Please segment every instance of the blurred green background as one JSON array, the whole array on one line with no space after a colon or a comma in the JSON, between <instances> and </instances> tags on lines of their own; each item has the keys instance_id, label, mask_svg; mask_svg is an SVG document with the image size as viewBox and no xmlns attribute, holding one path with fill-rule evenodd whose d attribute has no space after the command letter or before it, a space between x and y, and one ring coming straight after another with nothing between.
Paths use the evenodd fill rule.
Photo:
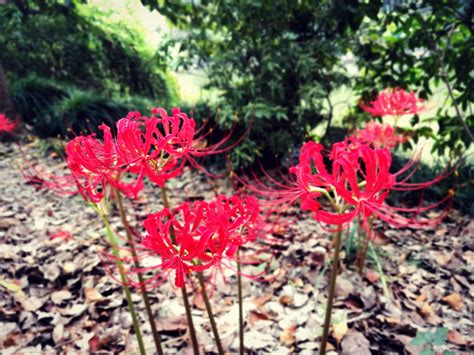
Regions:
<instances>
[{"instance_id":1,"label":"blurred green background","mask_svg":"<svg viewBox=\"0 0 474 355\"><path fill-rule=\"evenodd\" d=\"M218 123L223 131L237 121L236 136L245 132L249 122L254 122L248 136L232 153L232 163L236 166L252 164L258 156L264 163L283 158L309 138L329 143L343 138L346 133L372 119L357 106L361 99L370 99L386 87L399 87L416 92L428 102L429 110L418 116L404 118L399 125L413 136L413 142L423 141L433 153L427 161L425 176L433 175L446 164L446 160L463 153L466 157L461 176L467 184L465 191L472 192L473 175L471 137L460 121L473 130L474 75L473 2L457 0L384 1L310 0L217 0L211 1L119 0L2 0L0 7L0 111L18 114L33 133L43 137L69 136L92 131L102 122L114 122L133 109L147 112L149 108L159 106L169 109L177 105L198 120L208 120ZM412 145L408 143L397 152L401 160L410 156Z\"/></svg>"}]
</instances>

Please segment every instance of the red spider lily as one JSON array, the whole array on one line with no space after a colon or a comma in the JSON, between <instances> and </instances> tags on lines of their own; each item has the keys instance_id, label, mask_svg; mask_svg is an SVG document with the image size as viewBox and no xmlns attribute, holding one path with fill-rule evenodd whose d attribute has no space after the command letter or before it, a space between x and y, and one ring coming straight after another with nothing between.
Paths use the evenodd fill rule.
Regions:
<instances>
[{"instance_id":1,"label":"red spider lily","mask_svg":"<svg viewBox=\"0 0 474 355\"><path fill-rule=\"evenodd\" d=\"M3 133L11 133L16 128L17 124L16 122L13 122L9 120L7 116L1 113L0 114L0 134Z\"/></svg>"},{"instance_id":2,"label":"red spider lily","mask_svg":"<svg viewBox=\"0 0 474 355\"><path fill-rule=\"evenodd\" d=\"M120 159L121 163L129 167L130 171L141 175L147 175L149 179L159 186L163 186L167 180L180 175L186 162L189 162L191 166L200 170L212 177L218 177L205 169L196 159L210 155L222 153L229 150L241 141L243 137L229 146L223 147L232 135L232 129L221 141L207 147L205 139L212 131L200 135L201 129L196 130L196 125L194 120L190 118L178 108L174 108L170 117L163 108L154 108L151 113L156 116L149 117L143 116L138 112L133 112L117 123L118 133L117 140Z\"/></svg>"},{"instance_id":3,"label":"red spider lily","mask_svg":"<svg viewBox=\"0 0 474 355\"><path fill-rule=\"evenodd\" d=\"M114 187L120 190L129 197L136 197L139 191L144 187L141 178L134 183L125 183L121 181L122 176L126 173L126 169L120 165L115 142L112 137L111 132L109 127L104 124L99 127L103 132L103 143L96 139L95 135L83 136L79 136L75 138L66 145L67 163L76 182L79 190L84 199L97 203L105 196L108 186Z\"/></svg>"},{"instance_id":4,"label":"red spider lily","mask_svg":"<svg viewBox=\"0 0 474 355\"><path fill-rule=\"evenodd\" d=\"M181 172L185 161L179 162L172 145L171 142L178 134L179 125L175 125L173 132L169 132L169 127L167 122L163 123L165 133L163 135L159 129L160 120L155 117L149 118L145 116L141 116L139 112L130 112L126 118L122 119L117 122L117 140L118 152L120 159L120 163L129 168L130 172L138 174L139 179L146 175L153 182L162 187L168 179L178 176Z\"/></svg>"},{"instance_id":5,"label":"red spider lily","mask_svg":"<svg viewBox=\"0 0 474 355\"><path fill-rule=\"evenodd\" d=\"M72 174L54 175L47 172L40 166L32 166L25 157L26 167L21 167L20 171L27 184L31 184L38 189L46 189L60 196L68 196L75 195L80 193L78 188L77 181Z\"/></svg>"},{"instance_id":6,"label":"red spider lily","mask_svg":"<svg viewBox=\"0 0 474 355\"><path fill-rule=\"evenodd\" d=\"M198 202L193 205L193 211L188 203L181 204L176 210L177 213L182 213L182 223L179 223L170 210L166 209L156 214L148 216L144 223L145 228L148 234L143 241L143 245L157 254L162 258L162 262L160 266L164 272L175 270L175 285L180 288L184 286L184 281L188 273L198 269L203 270L206 266L197 264L201 262L200 258L206 251L206 246L209 240L212 236L212 231L200 224L204 221L204 216L206 203ZM171 227L174 231L174 237L171 236Z\"/></svg>"},{"instance_id":7,"label":"red spider lily","mask_svg":"<svg viewBox=\"0 0 474 355\"><path fill-rule=\"evenodd\" d=\"M51 179L43 179L31 173L29 181L66 194L74 194L76 187L85 199L97 203L105 196L108 187L116 188L123 192L127 197L135 198L143 186L143 179L146 175L150 180L160 186L164 186L165 182L169 179L180 175L186 162L213 177L218 177L208 172L197 162L196 158L224 152L232 148L241 141L243 137L223 149L223 145L231 138L232 131L216 144L206 147L205 137L211 132L200 134L200 130L195 130L195 121L187 116L178 109L173 109L172 116L168 116L164 109L156 108L151 111L158 116L146 117L137 112L130 112L127 117L117 121L117 139L113 138L109 127L103 124L99 127L103 132L103 142L96 139L95 135L78 136L66 145L67 163L73 175L61 177L51 176ZM131 183L122 181L130 174L138 174Z\"/></svg>"},{"instance_id":8,"label":"red spider lily","mask_svg":"<svg viewBox=\"0 0 474 355\"><path fill-rule=\"evenodd\" d=\"M365 111L369 113L373 116L381 117L390 115L399 116L409 114L416 114L425 110L427 106L423 106L424 100L417 97L414 92L406 92L405 90L398 88L392 89L388 88L379 94L376 99L368 104L361 102L360 107Z\"/></svg>"},{"instance_id":9,"label":"red spider lily","mask_svg":"<svg viewBox=\"0 0 474 355\"><path fill-rule=\"evenodd\" d=\"M413 161L396 174L389 173L392 160L391 152L386 148L378 149L354 140L348 139L346 141L334 144L330 153L324 156L322 144L308 142L301 148L299 163L290 169L293 179L285 178L284 182L280 182L265 173L267 178L272 182L274 186L269 186L258 180L254 184L241 180L249 190L269 198L271 203L284 204L300 201L302 209L314 212L314 218L318 221L343 228L359 217L363 227L370 237L371 233L368 223L369 217L374 216L395 226L426 227L436 225L445 214L441 213L438 218L426 219L417 218L419 214L439 206L451 198L451 192L447 197L436 203L426 206L419 206L415 208L400 208L387 205L385 200L390 191L398 189L403 190L414 190L426 188L447 176L449 172L441 175L430 181L422 183L407 183L407 176L399 181L396 180L415 166ZM406 217L402 214L413 214L412 218Z\"/></svg>"},{"instance_id":10,"label":"red spider lily","mask_svg":"<svg viewBox=\"0 0 474 355\"><path fill-rule=\"evenodd\" d=\"M33 164L30 158L25 153L21 146L18 147L22 156L22 161L26 164L20 167L20 172L27 183L32 185L38 189L46 189L60 196L72 196L80 193L78 188L77 181L71 173L65 161L58 165L54 169L57 174L52 174L46 170L44 166L37 164ZM63 169L63 174L59 173L57 173Z\"/></svg>"},{"instance_id":11,"label":"red spider lily","mask_svg":"<svg viewBox=\"0 0 474 355\"><path fill-rule=\"evenodd\" d=\"M225 260L235 260L237 249L255 240L259 232L260 220L260 210L257 202L253 197L236 195L231 197L219 196L214 200L209 202L201 201L183 203L173 210L165 209L155 214L148 215L144 223L147 234L140 246L136 248L140 259L150 257L155 261L157 256L161 258L161 262L139 270L131 268L130 273L141 271L160 270L154 276L146 280L143 284L148 288L152 288L162 283L166 276L174 274L174 285L179 288L183 287L187 277L191 272L211 270L211 279L215 273L213 269L219 269L223 266L228 266ZM138 282L130 281L131 285L137 286ZM113 259L113 255L105 256L109 259ZM125 257L121 261L129 261Z\"/></svg>"},{"instance_id":12,"label":"red spider lily","mask_svg":"<svg viewBox=\"0 0 474 355\"><path fill-rule=\"evenodd\" d=\"M357 149L353 149L344 142L334 144L331 154L332 164L329 172L324 163L322 153L322 145L312 142L304 144L301 150L299 164L291 168L290 172L296 175L297 179L305 188L305 193L301 198L303 209L309 209L313 211L317 220L327 224L342 225L354 220L360 214L365 225L368 217L374 213L372 209L368 208L369 204L382 204L395 181L394 177L389 172L391 161L391 155L389 149L373 149L366 145L361 145ZM323 194L331 202L331 211L326 211L323 205L318 202Z\"/></svg>"},{"instance_id":13,"label":"red spider lily","mask_svg":"<svg viewBox=\"0 0 474 355\"><path fill-rule=\"evenodd\" d=\"M397 144L402 143L406 141L406 137L402 135L396 134L396 130L388 124L380 124L374 121L369 121L364 128L356 131L355 136L358 139L363 143L371 145L376 148L385 148L393 149Z\"/></svg>"}]
</instances>

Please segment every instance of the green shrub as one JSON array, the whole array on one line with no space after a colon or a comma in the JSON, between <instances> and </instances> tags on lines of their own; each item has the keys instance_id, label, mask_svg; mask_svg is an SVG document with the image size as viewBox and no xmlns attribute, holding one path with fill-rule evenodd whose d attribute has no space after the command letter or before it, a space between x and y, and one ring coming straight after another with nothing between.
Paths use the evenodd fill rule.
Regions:
<instances>
[{"instance_id":1,"label":"green shrub","mask_svg":"<svg viewBox=\"0 0 474 355\"><path fill-rule=\"evenodd\" d=\"M10 93L17 112L18 112L24 122L36 128L43 125L41 115L48 110L60 100L68 96L67 88L53 81L38 77L35 75L29 75L24 79L12 81L10 87Z\"/></svg>"},{"instance_id":2,"label":"green shrub","mask_svg":"<svg viewBox=\"0 0 474 355\"><path fill-rule=\"evenodd\" d=\"M91 90L114 96L142 96L158 101L164 106L176 101L176 89L172 77L166 72L166 68L159 65L160 61L156 56L146 56L136 48L133 36L125 36L116 32L121 29L116 26L113 31L105 30L98 25L94 21L78 11L74 0L64 3L53 1L49 4L43 1L28 1L26 5L23 1L15 0L4 6L0 6L0 53L2 53L2 64L8 78L13 82L18 78L23 78L31 74L66 83L82 90Z\"/></svg>"},{"instance_id":3,"label":"green shrub","mask_svg":"<svg viewBox=\"0 0 474 355\"><path fill-rule=\"evenodd\" d=\"M416 206L422 198L427 203L439 201L447 196L449 189L455 189L455 194L452 206L474 217L474 206L472 203L472 196L474 196L474 162L471 156L464 159L456 170L451 172L451 174L441 181L431 186L424 190L408 191L398 191L392 196L388 196L391 204L408 203ZM433 180L437 176L446 172L448 165L444 159L439 159L431 166L421 163L417 167L415 174L411 177L410 182L419 183ZM399 171L409 160L393 153L392 172Z\"/></svg>"},{"instance_id":4,"label":"green shrub","mask_svg":"<svg viewBox=\"0 0 474 355\"><path fill-rule=\"evenodd\" d=\"M13 81L11 87L12 98L17 111L25 122L33 127L34 132L42 137L70 136L80 134L85 134L97 131L97 127L103 122L113 126L114 122L123 117L130 111L138 110L144 113L148 113L155 103L147 98L132 96L119 99L106 97L93 91L82 90L50 80L31 75L24 79Z\"/></svg>"},{"instance_id":5,"label":"green shrub","mask_svg":"<svg viewBox=\"0 0 474 355\"><path fill-rule=\"evenodd\" d=\"M97 131L98 126L103 123L113 127L114 122L127 114L128 108L124 102L104 97L93 92L73 89L68 92L68 96L57 102L48 110L42 113L43 117L40 121L44 124L39 130L47 132L49 136L58 135L64 136L71 135L86 134Z\"/></svg>"}]
</instances>

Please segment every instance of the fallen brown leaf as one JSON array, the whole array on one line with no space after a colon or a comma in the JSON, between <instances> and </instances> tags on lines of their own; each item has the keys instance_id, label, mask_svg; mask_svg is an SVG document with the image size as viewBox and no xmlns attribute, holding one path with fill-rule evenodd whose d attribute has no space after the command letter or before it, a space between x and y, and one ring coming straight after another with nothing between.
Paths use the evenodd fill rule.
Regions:
<instances>
[{"instance_id":1,"label":"fallen brown leaf","mask_svg":"<svg viewBox=\"0 0 474 355\"><path fill-rule=\"evenodd\" d=\"M342 341L342 355L348 355L370 354L370 348L369 350L370 343L365 336L361 333L353 329L350 329L347 334Z\"/></svg>"},{"instance_id":2,"label":"fallen brown leaf","mask_svg":"<svg viewBox=\"0 0 474 355\"><path fill-rule=\"evenodd\" d=\"M53 303L57 305L63 302L63 301L71 299L73 297L70 291L66 290L61 290L59 291L53 292L51 295L51 299L53 302Z\"/></svg>"},{"instance_id":3,"label":"fallen brown leaf","mask_svg":"<svg viewBox=\"0 0 474 355\"><path fill-rule=\"evenodd\" d=\"M259 321L264 320L269 320L270 318L270 316L269 315L265 313L252 310L249 313L249 325L252 326Z\"/></svg>"},{"instance_id":4,"label":"fallen brown leaf","mask_svg":"<svg viewBox=\"0 0 474 355\"><path fill-rule=\"evenodd\" d=\"M450 261L452 257L452 254L446 252L440 251L431 251L431 255L440 266L446 266Z\"/></svg>"},{"instance_id":5,"label":"fallen brown leaf","mask_svg":"<svg viewBox=\"0 0 474 355\"><path fill-rule=\"evenodd\" d=\"M295 324L284 330L282 332L280 335L280 343L285 346L288 347L292 346L295 342L296 325L295 327Z\"/></svg>"},{"instance_id":6,"label":"fallen brown leaf","mask_svg":"<svg viewBox=\"0 0 474 355\"><path fill-rule=\"evenodd\" d=\"M84 291L85 299L87 303L91 303L99 301L103 299L103 297L101 293L95 288L84 288Z\"/></svg>"},{"instance_id":7,"label":"fallen brown leaf","mask_svg":"<svg viewBox=\"0 0 474 355\"><path fill-rule=\"evenodd\" d=\"M348 331L349 330L346 321L341 321L341 322L334 324L333 323L332 331L332 335L337 342L338 343L340 343L343 338Z\"/></svg>"},{"instance_id":8,"label":"fallen brown leaf","mask_svg":"<svg viewBox=\"0 0 474 355\"><path fill-rule=\"evenodd\" d=\"M23 308L27 311L35 311L42 307L44 303L44 301L38 298L34 297L30 297L25 300L23 304Z\"/></svg>"},{"instance_id":9,"label":"fallen brown leaf","mask_svg":"<svg viewBox=\"0 0 474 355\"><path fill-rule=\"evenodd\" d=\"M434 315L435 313L435 312L431 306L427 303L424 303L421 308L420 310L420 314L424 317L427 318Z\"/></svg>"},{"instance_id":10,"label":"fallen brown leaf","mask_svg":"<svg viewBox=\"0 0 474 355\"><path fill-rule=\"evenodd\" d=\"M462 257L466 263L470 266L474 266L474 251L469 251L471 250L464 252L462 255Z\"/></svg>"},{"instance_id":11,"label":"fallen brown leaf","mask_svg":"<svg viewBox=\"0 0 474 355\"><path fill-rule=\"evenodd\" d=\"M448 331L447 340L450 342L457 345L468 345L470 342L466 339L459 333L458 332L453 330L450 330Z\"/></svg>"},{"instance_id":12,"label":"fallen brown leaf","mask_svg":"<svg viewBox=\"0 0 474 355\"><path fill-rule=\"evenodd\" d=\"M427 299L427 295L425 294L420 294L420 295L416 297L415 301L417 302L421 302L420 303L425 301Z\"/></svg>"},{"instance_id":13,"label":"fallen brown leaf","mask_svg":"<svg viewBox=\"0 0 474 355\"><path fill-rule=\"evenodd\" d=\"M291 296L287 295L284 295L279 298L280 305L281 304L286 306L289 305L293 303L293 298Z\"/></svg>"},{"instance_id":14,"label":"fallen brown leaf","mask_svg":"<svg viewBox=\"0 0 474 355\"><path fill-rule=\"evenodd\" d=\"M194 306L201 310L205 310L206 308L203 298L202 294L199 292L198 292L194 295L193 300L193 302Z\"/></svg>"},{"instance_id":15,"label":"fallen brown leaf","mask_svg":"<svg viewBox=\"0 0 474 355\"><path fill-rule=\"evenodd\" d=\"M435 236L440 237L445 236L448 231L448 229L446 225L442 225L438 228L437 229L435 233Z\"/></svg>"},{"instance_id":16,"label":"fallen brown leaf","mask_svg":"<svg viewBox=\"0 0 474 355\"><path fill-rule=\"evenodd\" d=\"M172 332L185 333L188 329L186 317L184 316L178 316L174 317L169 317L165 319L160 318L156 323L157 330L161 332Z\"/></svg>"},{"instance_id":17,"label":"fallen brown leaf","mask_svg":"<svg viewBox=\"0 0 474 355\"><path fill-rule=\"evenodd\" d=\"M391 317L385 317L384 320L388 323L394 325L400 325L402 323L400 319Z\"/></svg>"},{"instance_id":18,"label":"fallen brown leaf","mask_svg":"<svg viewBox=\"0 0 474 355\"><path fill-rule=\"evenodd\" d=\"M268 301L272 299L273 295L272 293L266 293L268 294L264 294L253 299L252 300L251 302L255 304L257 307L261 307L267 303Z\"/></svg>"},{"instance_id":19,"label":"fallen brown leaf","mask_svg":"<svg viewBox=\"0 0 474 355\"><path fill-rule=\"evenodd\" d=\"M367 269L364 276L369 282L373 284L377 283L379 279L379 275L373 270L369 269Z\"/></svg>"},{"instance_id":20,"label":"fallen brown leaf","mask_svg":"<svg viewBox=\"0 0 474 355\"><path fill-rule=\"evenodd\" d=\"M285 236L287 229L285 225L281 224L275 224L272 229L272 233L275 234L282 236Z\"/></svg>"},{"instance_id":21,"label":"fallen brown leaf","mask_svg":"<svg viewBox=\"0 0 474 355\"><path fill-rule=\"evenodd\" d=\"M0 221L0 229L7 229L13 226L19 225L20 223L20 221L15 218L2 218Z\"/></svg>"},{"instance_id":22,"label":"fallen brown leaf","mask_svg":"<svg viewBox=\"0 0 474 355\"><path fill-rule=\"evenodd\" d=\"M457 293L453 293L449 295L444 297L443 298L442 300L447 303L450 307L457 311L462 311L464 304L461 295Z\"/></svg>"}]
</instances>

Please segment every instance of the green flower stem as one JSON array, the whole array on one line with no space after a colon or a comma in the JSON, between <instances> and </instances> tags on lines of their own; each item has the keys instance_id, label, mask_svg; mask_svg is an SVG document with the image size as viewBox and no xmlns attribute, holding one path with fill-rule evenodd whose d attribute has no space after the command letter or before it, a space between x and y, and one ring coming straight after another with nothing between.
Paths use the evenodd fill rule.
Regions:
<instances>
[{"instance_id":1,"label":"green flower stem","mask_svg":"<svg viewBox=\"0 0 474 355\"><path fill-rule=\"evenodd\" d=\"M326 350L329 332L331 321L331 317L334 298L335 292L336 281L338 272L339 260L339 253L341 244L341 240L342 230L340 230L335 234L334 244L334 248L333 265L331 273L327 305L324 324L320 350L319 354L321 355L325 354Z\"/></svg>"},{"instance_id":2,"label":"green flower stem","mask_svg":"<svg viewBox=\"0 0 474 355\"><path fill-rule=\"evenodd\" d=\"M197 272L197 276L200 284L201 292L206 308L209 318L211 326L215 339L216 344L218 349L218 353L221 355L225 354L224 353L224 352L220 338L215 320L206 290L204 279L202 272Z\"/></svg>"},{"instance_id":3,"label":"green flower stem","mask_svg":"<svg viewBox=\"0 0 474 355\"><path fill-rule=\"evenodd\" d=\"M146 353L142 337L139 323L133 302L131 297L131 293L129 288L122 261L120 259L120 252L117 245L113 231L105 213L97 206L95 208L98 212L106 228L107 235L110 243L117 267L119 271L120 277L127 302L133 325L135 332L141 355L145 355Z\"/></svg>"},{"instance_id":4,"label":"green flower stem","mask_svg":"<svg viewBox=\"0 0 474 355\"><path fill-rule=\"evenodd\" d=\"M359 275L362 275L364 269L367 252L370 242L368 233L364 233L364 237L363 242L362 249L358 255L357 268ZM372 218L369 218L367 222L369 230L373 233L372 229L372 225L373 223Z\"/></svg>"},{"instance_id":5,"label":"green flower stem","mask_svg":"<svg viewBox=\"0 0 474 355\"><path fill-rule=\"evenodd\" d=\"M387 279L383 271L382 265L376 251L375 250L372 246L373 245L369 245L369 251L375 262L382 286L383 291L384 295L387 299L387 300L391 300L391 294L388 287L387 283Z\"/></svg>"},{"instance_id":6,"label":"green flower stem","mask_svg":"<svg viewBox=\"0 0 474 355\"><path fill-rule=\"evenodd\" d=\"M157 330L152 309L146 288L144 284L144 280L143 276L141 272L137 272L138 279L140 284L140 288L142 297L144 303L155 344L156 350L158 355L163 355L160 335ZM141 267L139 260L138 260L134 241L129 223L127 219L122 197L120 191L117 189L115 189L116 199L119 209L120 216L121 220L126 232L127 239L130 245L134 263L135 268L140 269Z\"/></svg>"},{"instance_id":7,"label":"green flower stem","mask_svg":"<svg viewBox=\"0 0 474 355\"><path fill-rule=\"evenodd\" d=\"M184 284L181 290L184 303L190 336L193 348L194 354L199 354L199 346L197 340L196 334L192 318L191 309L186 288ZM161 187L161 192L163 203L165 208L170 208L169 200L168 199L167 190L165 186ZM177 243L174 230L171 225L170 232L170 237L173 244Z\"/></svg>"},{"instance_id":8,"label":"green flower stem","mask_svg":"<svg viewBox=\"0 0 474 355\"><path fill-rule=\"evenodd\" d=\"M370 243L368 236L365 234L363 241L362 249L361 250L358 257L357 264L357 272L360 274L358 275L362 275L364 268L366 257L368 247Z\"/></svg>"},{"instance_id":9,"label":"green flower stem","mask_svg":"<svg viewBox=\"0 0 474 355\"><path fill-rule=\"evenodd\" d=\"M244 354L245 345L244 347L244 329L243 308L242 285L241 269L240 256L240 250L238 250L237 253L237 275L238 291L239 313L239 334L240 346L239 351L240 349L240 355Z\"/></svg>"}]
</instances>

